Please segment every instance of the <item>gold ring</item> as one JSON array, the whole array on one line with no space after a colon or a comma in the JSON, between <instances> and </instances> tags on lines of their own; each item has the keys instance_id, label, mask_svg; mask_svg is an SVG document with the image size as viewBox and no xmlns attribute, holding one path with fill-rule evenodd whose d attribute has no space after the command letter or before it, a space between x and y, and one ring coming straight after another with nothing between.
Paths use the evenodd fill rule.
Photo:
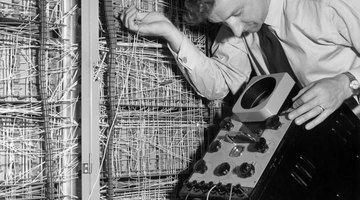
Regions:
<instances>
[{"instance_id":1,"label":"gold ring","mask_svg":"<svg viewBox=\"0 0 360 200\"><path fill-rule=\"evenodd\" d=\"M320 105L317 106L320 107L322 113L323 112L326 110Z\"/></svg>"}]
</instances>

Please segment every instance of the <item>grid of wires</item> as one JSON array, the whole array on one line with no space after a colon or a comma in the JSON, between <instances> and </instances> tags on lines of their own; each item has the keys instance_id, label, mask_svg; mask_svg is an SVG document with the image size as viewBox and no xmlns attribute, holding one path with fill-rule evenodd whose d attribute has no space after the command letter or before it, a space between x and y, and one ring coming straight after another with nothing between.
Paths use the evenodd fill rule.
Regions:
<instances>
[{"instance_id":1,"label":"grid of wires","mask_svg":"<svg viewBox=\"0 0 360 200\"><path fill-rule=\"evenodd\" d=\"M0 5L0 145L0 199L49 199L46 195L46 182L47 178L44 145L52 146L52 178L54 182L54 198L59 199L77 199L75 188L77 176L78 159L77 154L78 143L77 134L78 123L75 114L78 97L77 91L78 73L78 48L74 41L67 39L63 33L66 28L65 20L77 10L77 5L65 12L62 0L48 0L46 12L48 16L49 38L45 45L46 58L45 62L46 88L49 116L50 133L44 133L44 127L43 106L41 102L39 82L40 69L37 61L40 42L39 37L40 30L39 25L38 1L32 0L1 0ZM50 134L49 144L44 144L44 134Z\"/></svg>"},{"instance_id":2,"label":"grid of wires","mask_svg":"<svg viewBox=\"0 0 360 200\"><path fill-rule=\"evenodd\" d=\"M110 52L106 45L106 34L100 38L100 62L95 68L95 79L104 82L101 97L100 125L101 129L101 142L103 153L107 150L107 146L112 145L112 176L114 194L113 199L176 199L180 173L186 173L201 148L204 137L204 130L209 124L209 118L208 109L188 84L177 67L175 61L170 53L166 44L162 41L139 36L135 33L129 32L121 27L117 27L117 36L116 61L117 65L116 80L116 92L117 100L116 119L112 122L108 121L106 101L108 100L105 75L107 70L106 56ZM114 4L115 16L119 15L127 7L134 5L142 11L154 11L163 13L173 21L185 35L191 39L205 54L206 50L206 38L204 34L205 28L191 29L182 21L183 6L181 1L175 0L115 0ZM103 173L101 194L103 199L109 199L106 193L108 189L106 173ZM105 133L107 128L114 128L113 143L108 144L108 138Z\"/></svg>"}]
</instances>

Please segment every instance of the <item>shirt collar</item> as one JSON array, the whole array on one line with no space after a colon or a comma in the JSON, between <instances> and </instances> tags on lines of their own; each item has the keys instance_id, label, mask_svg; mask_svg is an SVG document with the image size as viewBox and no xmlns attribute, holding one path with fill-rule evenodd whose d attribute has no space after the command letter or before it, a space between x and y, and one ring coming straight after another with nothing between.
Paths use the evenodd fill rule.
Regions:
<instances>
[{"instance_id":1,"label":"shirt collar","mask_svg":"<svg viewBox=\"0 0 360 200\"><path fill-rule=\"evenodd\" d=\"M269 8L268 13L265 19L264 23L265 23L271 26L271 27L276 29L279 28L281 20L281 13L283 9L284 0L270 0Z\"/></svg>"}]
</instances>

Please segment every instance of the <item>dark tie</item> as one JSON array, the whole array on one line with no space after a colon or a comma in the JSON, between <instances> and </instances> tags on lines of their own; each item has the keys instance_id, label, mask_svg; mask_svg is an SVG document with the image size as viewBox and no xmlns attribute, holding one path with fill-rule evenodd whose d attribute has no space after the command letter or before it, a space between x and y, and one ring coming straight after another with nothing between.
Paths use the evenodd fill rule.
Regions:
<instances>
[{"instance_id":1,"label":"dark tie","mask_svg":"<svg viewBox=\"0 0 360 200\"><path fill-rule=\"evenodd\" d=\"M289 63L282 47L279 41L275 35L269 30L268 25L264 24L263 24L261 28L257 33L259 37L260 45L260 46L264 53L267 58L268 64L268 69L270 73L274 73L287 72L294 80L298 85L299 83Z\"/></svg>"}]
</instances>

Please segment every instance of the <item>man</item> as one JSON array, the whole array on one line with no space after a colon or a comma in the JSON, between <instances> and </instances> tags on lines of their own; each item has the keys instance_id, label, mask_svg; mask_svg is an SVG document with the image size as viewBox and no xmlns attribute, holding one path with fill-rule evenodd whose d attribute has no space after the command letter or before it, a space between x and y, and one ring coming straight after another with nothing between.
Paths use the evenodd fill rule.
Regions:
<instances>
[{"instance_id":1,"label":"man","mask_svg":"<svg viewBox=\"0 0 360 200\"><path fill-rule=\"evenodd\" d=\"M358 95L359 91L356 84L360 78L360 0L216 0L186 0L190 13L189 18L198 21L205 19L211 22L223 24L212 47L213 54L211 58L207 57L198 50L169 20L159 13L140 13L134 6L127 9L121 16L121 20L126 27L143 35L160 36L166 39L180 69L189 82L199 94L209 99L220 99L225 97L229 91L236 93L249 78L251 71L255 70L258 75L269 72L267 66L267 59L260 47L257 33L265 22L279 40L293 71L299 82L303 87L297 96L293 98L293 106L294 110L289 113L289 119L295 119L296 124L300 125L306 122L305 129L311 129L320 123L339 107L346 99Z\"/></svg>"}]
</instances>

